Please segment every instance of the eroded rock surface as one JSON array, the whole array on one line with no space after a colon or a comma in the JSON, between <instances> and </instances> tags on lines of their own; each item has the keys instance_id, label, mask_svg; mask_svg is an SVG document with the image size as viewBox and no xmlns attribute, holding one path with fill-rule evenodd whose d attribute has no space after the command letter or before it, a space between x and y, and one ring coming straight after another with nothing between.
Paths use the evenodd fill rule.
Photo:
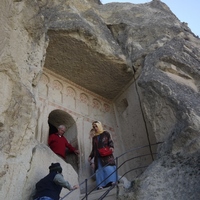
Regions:
<instances>
[{"instance_id":1,"label":"eroded rock surface","mask_svg":"<svg viewBox=\"0 0 200 200\"><path fill-rule=\"evenodd\" d=\"M39 102L38 93L38 84L44 67L88 90L101 96L114 103L119 94L127 88L136 78L140 90L142 107L149 129L154 135L157 142L162 142L157 151L157 158L137 180L133 176L134 185L133 192L119 198L123 199L154 200L168 199L195 200L199 198L199 155L200 143L199 139L200 123L200 40L191 31L185 23L179 21L166 5L157 0L144 4L114 3L103 5L98 1L75 0L65 1L58 0L22 1L2 0L0 4L1 21L0 26L0 79L1 87L0 92L1 96L0 101L0 147L1 153L0 158L1 162L0 173L0 199L13 199L18 200L30 198L33 191L35 182L43 175L47 174L49 163L57 161L65 166L64 173L72 183L77 184L78 175L69 164L67 164L51 152L47 146L37 139L38 113ZM128 131L127 138L134 137ZM126 102L127 106L131 106L133 102ZM72 198L78 198L78 191ZM121 115L122 119L130 116ZM125 127L122 121L120 126ZM77 123L81 125L82 120Z\"/></svg>"}]
</instances>

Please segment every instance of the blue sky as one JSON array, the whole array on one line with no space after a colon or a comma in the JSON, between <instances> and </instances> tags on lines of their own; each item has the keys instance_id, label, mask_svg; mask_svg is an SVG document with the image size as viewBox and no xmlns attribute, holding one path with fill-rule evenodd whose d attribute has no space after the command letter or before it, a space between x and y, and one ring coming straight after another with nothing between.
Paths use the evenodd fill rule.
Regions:
<instances>
[{"instance_id":1,"label":"blue sky","mask_svg":"<svg viewBox=\"0 0 200 200\"><path fill-rule=\"evenodd\" d=\"M162 0L162 2L166 4L177 17L181 22L185 22L188 23L188 26L194 34L199 36L200 38L200 0ZM104 4L112 2L127 2L135 4L150 2L152 0L102 0L100 1Z\"/></svg>"}]
</instances>

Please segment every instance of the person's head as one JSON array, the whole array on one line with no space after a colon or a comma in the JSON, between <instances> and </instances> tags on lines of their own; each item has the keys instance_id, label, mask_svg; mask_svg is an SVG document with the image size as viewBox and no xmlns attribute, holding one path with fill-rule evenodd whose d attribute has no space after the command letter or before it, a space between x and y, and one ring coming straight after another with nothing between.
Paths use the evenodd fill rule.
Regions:
<instances>
[{"instance_id":1,"label":"person's head","mask_svg":"<svg viewBox=\"0 0 200 200\"><path fill-rule=\"evenodd\" d=\"M49 166L49 170L50 174L51 172L62 173L62 166L61 168L60 163L51 163L51 165Z\"/></svg>"},{"instance_id":2,"label":"person's head","mask_svg":"<svg viewBox=\"0 0 200 200\"><path fill-rule=\"evenodd\" d=\"M60 125L58 128L58 134L62 136L65 132L66 131L66 127L64 125Z\"/></svg>"},{"instance_id":3,"label":"person's head","mask_svg":"<svg viewBox=\"0 0 200 200\"><path fill-rule=\"evenodd\" d=\"M96 134L99 134L103 132L103 130L104 132L103 127L100 121L94 121L92 124L93 129L94 129Z\"/></svg>"}]
</instances>

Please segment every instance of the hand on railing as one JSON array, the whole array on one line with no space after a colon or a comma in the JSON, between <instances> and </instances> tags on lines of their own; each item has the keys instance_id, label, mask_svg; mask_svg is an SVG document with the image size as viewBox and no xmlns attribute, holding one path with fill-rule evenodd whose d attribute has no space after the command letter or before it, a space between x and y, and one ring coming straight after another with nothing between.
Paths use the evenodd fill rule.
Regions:
<instances>
[{"instance_id":1,"label":"hand on railing","mask_svg":"<svg viewBox=\"0 0 200 200\"><path fill-rule=\"evenodd\" d=\"M71 191L79 188L79 185L74 185L71 190Z\"/></svg>"},{"instance_id":2,"label":"hand on railing","mask_svg":"<svg viewBox=\"0 0 200 200\"><path fill-rule=\"evenodd\" d=\"M114 152L114 148L110 147L110 148L112 152L113 154Z\"/></svg>"}]
</instances>

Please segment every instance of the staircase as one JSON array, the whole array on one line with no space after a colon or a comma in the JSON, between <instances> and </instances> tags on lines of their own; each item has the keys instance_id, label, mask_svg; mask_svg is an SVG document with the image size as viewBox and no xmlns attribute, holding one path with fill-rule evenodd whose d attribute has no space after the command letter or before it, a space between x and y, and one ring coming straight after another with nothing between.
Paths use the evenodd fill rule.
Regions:
<instances>
[{"instance_id":1,"label":"staircase","mask_svg":"<svg viewBox=\"0 0 200 200\"><path fill-rule=\"evenodd\" d=\"M117 199L119 195L121 195L125 193L125 189L130 188L132 184L125 177L125 175L132 171L140 169L142 169L142 171L147 168L149 164L147 165L139 166L135 168L131 169L125 173L121 176L118 176L118 185L112 186L99 190L88 190L88 186L87 184L88 180L92 178L94 174L90 177L78 185L80 186L85 185L85 187L88 195L86 196L85 192L81 194L79 200L115 200ZM134 151L141 149L150 147L151 150L151 147L149 146L157 145L162 143L164 142L158 142L158 143L146 145L144 146L134 148L120 155L121 156L116 157L117 169L117 170L122 167L125 163L133 160L138 158L151 156L153 162L154 158L154 154L155 155L157 154L150 151L150 153L138 155L139 156L134 156L126 160L119 165L118 164L118 159L128 153L132 153ZM74 191L71 191L64 196L65 197L60 198L60 200L65 200L69 194L73 192ZM123 184L121 183L122 181L123 183Z\"/></svg>"},{"instance_id":2,"label":"staircase","mask_svg":"<svg viewBox=\"0 0 200 200\"><path fill-rule=\"evenodd\" d=\"M109 200L116 200L117 198L118 193L120 193L121 194L123 190L123 184L118 184L118 186L114 186L113 188L113 186L94 191L89 194L87 198L84 193L80 195L80 200L102 200L100 199ZM108 193L105 197L104 196L105 193Z\"/></svg>"}]
</instances>

